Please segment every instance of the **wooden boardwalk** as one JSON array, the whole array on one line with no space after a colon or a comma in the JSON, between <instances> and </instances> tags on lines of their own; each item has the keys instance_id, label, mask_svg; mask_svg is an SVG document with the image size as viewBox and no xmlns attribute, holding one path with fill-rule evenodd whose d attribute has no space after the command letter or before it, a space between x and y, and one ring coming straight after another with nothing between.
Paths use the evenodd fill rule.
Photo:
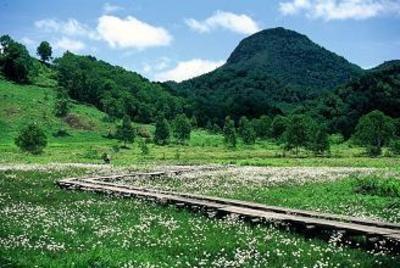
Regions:
<instances>
[{"instance_id":1,"label":"wooden boardwalk","mask_svg":"<svg viewBox=\"0 0 400 268\"><path fill-rule=\"evenodd\" d=\"M110 181L120 179L126 177L143 177L152 178L162 176L166 174L159 172L153 173L139 173L118 175L81 179L66 179L56 182L61 188L92 191L128 197L142 198L158 202L164 204L172 204L178 207L184 207L204 212L210 215L217 215L222 216L230 214L235 214L242 218L255 222L273 223L277 225L282 225L292 227L307 234L313 234L317 232L335 232L340 233L349 238L362 236L372 243L380 243L388 244L393 249L400 252L400 224L389 223L376 221L353 217L294 209L285 208L223 198L213 197L184 193L157 190L111 183Z\"/></svg>"}]
</instances>

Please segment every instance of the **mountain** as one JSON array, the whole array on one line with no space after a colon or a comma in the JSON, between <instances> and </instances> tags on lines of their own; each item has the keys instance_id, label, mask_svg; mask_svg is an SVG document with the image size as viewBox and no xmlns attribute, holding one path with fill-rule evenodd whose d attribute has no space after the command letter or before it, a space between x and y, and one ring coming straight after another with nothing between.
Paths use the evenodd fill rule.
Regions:
<instances>
[{"instance_id":1,"label":"mountain","mask_svg":"<svg viewBox=\"0 0 400 268\"><path fill-rule=\"evenodd\" d=\"M259 32L243 40L233 52L227 61L226 65L230 65L240 69L258 68L272 76L287 85L317 88L320 89L326 88L331 89L346 82L362 73L362 68L350 63L345 59L333 53L314 43L306 36L293 31L282 28L275 28Z\"/></svg>"},{"instance_id":2,"label":"mountain","mask_svg":"<svg viewBox=\"0 0 400 268\"><path fill-rule=\"evenodd\" d=\"M193 105L194 112L203 124L210 120L221 123L225 116L230 115L236 119L244 115L250 117L257 117L263 114L272 114L290 110L305 100L314 99L326 91L334 89L338 86L361 76L363 71L360 67L312 42L307 36L282 28L275 28L261 31L242 40L224 65L214 71L178 84L174 83L166 83L171 89L188 98Z\"/></svg>"}]
</instances>

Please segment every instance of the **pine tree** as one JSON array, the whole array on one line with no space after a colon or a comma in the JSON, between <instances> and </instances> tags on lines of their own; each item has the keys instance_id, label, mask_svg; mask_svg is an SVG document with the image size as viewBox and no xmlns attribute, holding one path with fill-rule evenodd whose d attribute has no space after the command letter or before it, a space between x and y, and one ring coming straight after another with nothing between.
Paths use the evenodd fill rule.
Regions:
<instances>
[{"instance_id":1,"label":"pine tree","mask_svg":"<svg viewBox=\"0 0 400 268\"><path fill-rule=\"evenodd\" d=\"M160 116L157 120L156 124L155 128L156 126L154 137L154 142L159 145L166 145L169 143L170 137L170 126L168 122L165 118L161 117Z\"/></svg>"},{"instance_id":2,"label":"pine tree","mask_svg":"<svg viewBox=\"0 0 400 268\"><path fill-rule=\"evenodd\" d=\"M190 140L191 126L191 124L189 120L184 113L176 117L174 121L174 136L176 139L178 143L183 144L187 141Z\"/></svg>"},{"instance_id":3,"label":"pine tree","mask_svg":"<svg viewBox=\"0 0 400 268\"><path fill-rule=\"evenodd\" d=\"M117 139L124 142L124 147L126 147L127 143L131 143L134 142L135 135L135 131L133 127L129 116L125 115L123 118L122 123L122 125L118 126L116 135Z\"/></svg>"}]
</instances>

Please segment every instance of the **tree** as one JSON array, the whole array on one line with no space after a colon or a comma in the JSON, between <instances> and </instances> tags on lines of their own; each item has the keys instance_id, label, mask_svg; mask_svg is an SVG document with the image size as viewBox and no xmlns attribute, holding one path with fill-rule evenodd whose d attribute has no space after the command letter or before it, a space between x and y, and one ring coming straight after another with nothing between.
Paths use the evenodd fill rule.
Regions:
<instances>
[{"instance_id":1,"label":"tree","mask_svg":"<svg viewBox=\"0 0 400 268\"><path fill-rule=\"evenodd\" d=\"M43 40L37 48L37 55L39 55L42 61L45 62L49 61L52 57L52 48L48 42Z\"/></svg>"},{"instance_id":2,"label":"tree","mask_svg":"<svg viewBox=\"0 0 400 268\"><path fill-rule=\"evenodd\" d=\"M145 139L143 138L142 137L139 141L139 147L141 151L142 155L148 155L150 152L149 148Z\"/></svg>"},{"instance_id":3,"label":"tree","mask_svg":"<svg viewBox=\"0 0 400 268\"><path fill-rule=\"evenodd\" d=\"M285 132L283 134L284 148L287 150L293 150L294 148L296 154L298 154L300 147L306 147L309 139L309 128L311 123L309 118L304 115L295 114L290 116L288 122Z\"/></svg>"},{"instance_id":4,"label":"tree","mask_svg":"<svg viewBox=\"0 0 400 268\"><path fill-rule=\"evenodd\" d=\"M166 145L169 143L170 135L170 126L168 122L165 118L161 117L159 117L156 123L155 130L154 138L154 142L159 145Z\"/></svg>"},{"instance_id":5,"label":"tree","mask_svg":"<svg viewBox=\"0 0 400 268\"><path fill-rule=\"evenodd\" d=\"M178 142L179 143L183 144L184 143L188 140L190 139L191 128L191 124L189 120L184 113L176 117L174 121L174 136Z\"/></svg>"},{"instance_id":6,"label":"tree","mask_svg":"<svg viewBox=\"0 0 400 268\"><path fill-rule=\"evenodd\" d=\"M15 144L22 150L34 154L39 154L43 152L43 150L47 145L47 138L44 132L36 123L31 123L33 124L30 124L25 128L21 130L19 134L16 138L15 140Z\"/></svg>"},{"instance_id":7,"label":"tree","mask_svg":"<svg viewBox=\"0 0 400 268\"><path fill-rule=\"evenodd\" d=\"M282 136L282 135L285 131L288 125L288 120L286 117L279 115L277 115L273 120L271 126L271 136L276 139L277 139Z\"/></svg>"},{"instance_id":8,"label":"tree","mask_svg":"<svg viewBox=\"0 0 400 268\"><path fill-rule=\"evenodd\" d=\"M260 118L252 120L252 124L255 131L257 137L262 138L266 138L271 136L271 131L272 119L268 116L264 115L260 117Z\"/></svg>"},{"instance_id":9,"label":"tree","mask_svg":"<svg viewBox=\"0 0 400 268\"><path fill-rule=\"evenodd\" d=\"M194 129L198 128L199 124L198 126L198 121L195 115L193 115L190 120L191 125L193 129Z\"/></svg>"},{"instance_id":10,"label":"tree","mask_svg":"<svg viewBox=\"0 0 400 268\"><path fill-rule=\"evenodd\" d=\"M69 102L68 97L65 92L61 91L59 91L59 92L57 95L57 99L55 103L54 112L57 117L63 117L67 115L69 111L70 105L69 107Z\"/></svg>"},{"instance_id":11,"label":"tree","mask_svg":"<svg viewBox=\"0 0 400 268\"><path fill-rule=\"evenodd\" d=\"M329 138L326 126L322 125L314 124L314 126L309 130L311 130L309 134L307 149L308 149L313 152L317 155L322 155L326 152L330 152L330 147Z\"/></svg>"},{"instance_id":12,"label":"tree","mask_svg":"<svg viewBox=\"0 0 400 268\"><path fill-rule=\"evenodd\" d=\"M248 117L243 116L242 118L241 116L239 123L239 127L238 131L240 136L245 144L251 145L255 143L256 138L256 134L252 124L250 122L247 118Z\"/></svg>"},{"instance_id":13,"label":"tree","mask_svg":"<svg viewBox=\"0 0 400 268\"><path fill-rule=\"evenodd\" d=\"M382 151L382 147L389 144L394 137L395 133L395 128L394 123L392 118L377 110L376 110L361 117L356 127L356 130L353 137L356 142L361 145L365 147L368 155L372 156L376 156L380 155Z\"/></svg>"},{"instance_id":14,"label":"tree","mask_svg":"<svg viewBox=\"0 0 400 268\"><path fill-rule=\"evenodd\" d=\"M116 136L119 140L124 142L124 143L125 148L127 143L131 143L134 141L135 135L135 131L133 127L130 119L129 116L125 115L123 118L122 123L122 125L118 126L117 129Z\"/></svg>"},{"instance_id":15,"label":"tree","mask_svg":"<svg viewBox=\"0 0 400 268\"><path fill-rule=\"evenodd\" d=\"M7 35L0 37L0 43L2 48L1 54L1 58L2 70L6 77L18 83L26 83L30 82L30 76L34 69L32 60L25 46L21 44L16 42Z\"/></svg>"},{"instance_id":16,"label":"tree","mask_svg":"<svg viewBox=\"0 0 400 268\"><path fill-rule=\"evenodd\" d=\"M236 132L234 122L229 116L225 118L225 121L223 130L224 140L226 144L230 147L235 148L237 143Z\"/></svg>"}]
</instances>

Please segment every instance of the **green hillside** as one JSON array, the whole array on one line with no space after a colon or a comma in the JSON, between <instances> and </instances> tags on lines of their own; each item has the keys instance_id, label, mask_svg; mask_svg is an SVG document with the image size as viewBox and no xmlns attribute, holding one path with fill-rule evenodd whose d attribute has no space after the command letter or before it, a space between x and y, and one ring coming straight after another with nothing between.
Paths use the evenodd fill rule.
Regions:
<instances>
[{"instance_id":1,"label":"green hillside","mask_svg":"<svg viewBox=\"0 0 400 268\"><path fill-rule=\"evenodd\" d=\"M201 118L200 123L205 124L210 120L221 123L228 114L237 120L240 116L257 117L263 114L273 115L278 113L291 111L304 101L314 99L327 91L332 91L338 86L362 75L363 70L354 64L314 43L306 36L293 31L282 28L275 28L259 32L243 40L233 52L225 64L213 72L179 83L167 83L172 89L186 97L193 103L193 111Z\"/></svg>"},{"instance_id":2,"label":"green hillside","mask_svg":"<svg viewBox=\"0 0 400 268\"><path fill-rule=\"evenodd\" d=\"M83 138L87 139L94 136L99 136L109 128L110 124L103 122L104 114L93 107L75 103L72 104L70 114L65 118L59 118L54 115L54 108L56 97L56 92L54 87L44 87L36 85L20 85L0 78L0 143L7 143L12 142L18 131L30 122L38 122L45 130L49 138L55 132L61 128L66 129L72 136L65 139L78 139ZM40 82L44 83L43 78Z\"/></svg>"}]
</instances>

